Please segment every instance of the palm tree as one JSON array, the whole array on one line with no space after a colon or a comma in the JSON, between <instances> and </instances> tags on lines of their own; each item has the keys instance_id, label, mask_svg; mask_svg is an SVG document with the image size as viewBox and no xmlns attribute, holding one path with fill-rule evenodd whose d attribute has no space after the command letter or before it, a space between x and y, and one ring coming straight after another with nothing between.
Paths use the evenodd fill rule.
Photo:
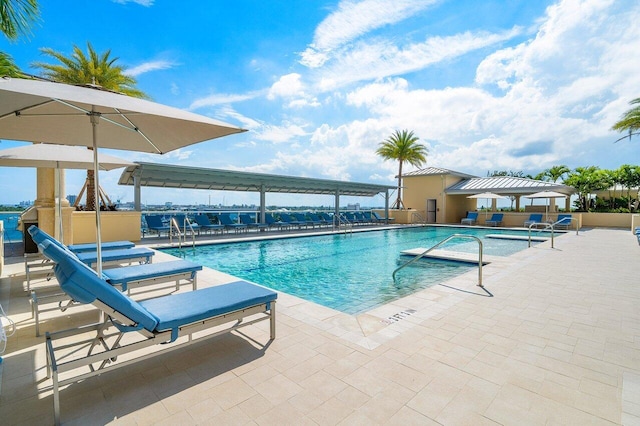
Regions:
<instances>
[{"instance_id":1,"label":"palm tree","mask_svg":"<svg viewBox=\"0 0 640 426\"><path fill-rule=\"evenodd\" d=\"M560 165L558 166L553 166L549 169L545 170L545 175L549 177L554 184L559 179L570 172L571 170L565 165Z\"/></svg>"},{"instance_id":2,"label":"palm tree","mask_svg":"<svg viewBox=\"0 0 640 426\"><path fill-rule=\"evenodd\" d=\"M0 29L8 39L14 41L21 35L27 36L30 35L30 26L39 18L38 0L0 0Z\"/></svg>"},{"instance_id":3,"label":"palm tree","mask_svg":"<svg viewBox=\"0 0 640 426\"><path fill-rule=\"evenodd\" d=\"M426 147L418 143L419 138L411 131L405 130L400 131L396 130L388 139L380 143L376 153L386 160L395 160L399 161L398 181L397 199L391 207L399 209L404 207L401 195L402 173L403 163L407 162L415 167L419 167L426 162L426 158L428 151Z\"/></svg>"},{"instance_id":4,"label":"palm tree","mask_svg":"<svg viewBox=\"0 0 640 426\"><path fill-rule=\"evenodd\" d=\"M135 87L137 83L134 77L125 74L126 68L115 64L119 58L110 58L111 53L110 49L99 55L94 49L91 44L87 42L87 55L77 46L73 45L73 54L68 57L61 53L49 48L40 48L43 54L58 60L61 64L51 64L40 62L35 62L31 66L43 69L43 77L59 82L78 85L96 85L104 89L113 91L137 98L150 98L146 94Z\"/></svg>"},{"instance_id":5,"label":"palm tree","mask_svg":"<svg viewBox=\"0 0 640 426\"><path fill-rule=\"evenodd\" d=\"M622 116L621 120L614 124L611 130L615 130L619 132L623 132L627 131L628 135L621 138L616 141L616 142L627 137L631 138L631 136L639 134L638 130L640 130L640 98L636 98L630 102L630 105L639 105L629 110Z\"/></svg>"},{"instance_id":6,"label":"palm tree","mask_svg":"<svg viewBox=\"0 0 640 426\"><path fill-rule=\"evenodd\" d=\"M15 41L21 35L28 36L30 33L30 27L38 18L39 14L38 5L36 0L0 0L0 29L7 38L11 41ZM0 76L7 76L16 78L25 77L8 53L0 52Z\"/></svg>"},{"instance_id":7,"label":"palm tree","mask_svg":"<svg viewBox=\"0 0 640 426\"><path fill-rule=\"evenodd\" d=\"M0 52L0 76L7 76L17 78L23 77L23 74L13 60L11 56L3 52Z\"/></svg>"},{"instance_id":8,"label":"palm tree","mask_svg":"<svg viewBox=\"0 0 640 426\"><path fill-rule=\"evenodd\" d=\"M125 68L116 64L117 58L110 58L111 53L110 49L101 54L97 53L89 43L87 43L87 55L77 46L73 45L73 54L68 56L49 48L42 48L40 52L57 60L60 64L51 64L40 62L33 63L32 66L43 69L42 75L46 78L63 83L79 85L95 85L107 90L118 92L130 96L140 98L149 98L146 94L135 87L137 81L132 77L125 74ZM87 191L86 210L96 210L96 201L94 197L93 178L93 171L87 170Z\"/></svg>"}]
</instances>

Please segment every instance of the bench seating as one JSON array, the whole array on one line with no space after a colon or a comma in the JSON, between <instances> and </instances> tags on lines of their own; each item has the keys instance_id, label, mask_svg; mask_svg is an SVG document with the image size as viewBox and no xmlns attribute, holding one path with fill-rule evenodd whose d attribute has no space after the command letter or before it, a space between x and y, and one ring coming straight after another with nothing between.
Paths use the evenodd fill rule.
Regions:
<instances>
[{"instance_id":1,"label":"bench seating","mask_svg":"<svg viewBox=\"0 0 640 426\"><path fill-rule=\"evenodd\" d=\"M60 387L97 375L103 375L106 371L160 354L167 350L268 319L270 323L270 340L275 339L275 308L277 293L266 288L243 281L182 293L169 295L138 302L118 290L63 248L51 241L46 240L38 244L39 250L56 264L54 271L62 290L79 303L90 303L104 312L105 320L96 324L59 332L46 334L47 376L53 380L54 417L56 424L60 424ZM91 332L91 337L87 340L70 342L68 337ZM224 329L209 333L195 333L226 325ZM153 345L157 351L147 351ZM129 358L125 361L118 362L122 358ZM88 349L86 354L81 351Z\"/></svg>"}]
</instances>

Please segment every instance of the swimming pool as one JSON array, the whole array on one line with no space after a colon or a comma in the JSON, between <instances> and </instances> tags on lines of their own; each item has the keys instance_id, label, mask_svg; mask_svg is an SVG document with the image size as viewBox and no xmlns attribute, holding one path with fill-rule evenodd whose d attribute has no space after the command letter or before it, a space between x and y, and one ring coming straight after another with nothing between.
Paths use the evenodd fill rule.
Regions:
<instances>
[{"instance_id":1,"label":"swimming pool","mask_svg":"<svg viewBox=\"0 0 640 426\"><path fill-rule=\"evenodd\" d=\"M410 294L418 290L440 283L477 267L477 265L441 260L423 259L399 273L396 283L392 278L392 271L411 258L399 255L402 250L420 247L430 247L454 233L478 236L483 242L483 251L485 255L507 256L528 247L528 242L485 238L487 234L518 233L512 230L445 227L417 227L412 228L358 232L351 234L338 234L200 246L193 250L183 250L182 256L191 261L349 314L358 314ZM452 241L439 248L477 254L478 243L465 239ZM179 249L168 249L169 253L180 257Z\"/></svg>"}]
</instances>

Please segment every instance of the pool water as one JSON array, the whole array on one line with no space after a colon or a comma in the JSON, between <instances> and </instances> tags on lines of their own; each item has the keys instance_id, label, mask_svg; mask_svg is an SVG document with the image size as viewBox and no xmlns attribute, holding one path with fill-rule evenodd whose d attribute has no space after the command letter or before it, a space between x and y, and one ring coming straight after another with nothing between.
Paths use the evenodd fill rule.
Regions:
<instances>
[{"instance_id":1,"label":"pool water","mask_svg":"<svg viewBox=\"0 0 640 426\"><path fill-rule=\"evenodd\" d=\"M422 259L398 273L395 283L392 278L393 270L412 258L399 255L402 250L420 247L431 247L453 233L475 235L483 241L483 253L487 255L506 256L526 248L529 242L484 238L487 234L518 233L512 230L435 227L413 228L375 231L308 237L292 238L200 246L193 250L171 249L167 252L205 266L350 314L357 314L442 282L465 272L475 269L477 265L451 261ZM457 239L444 244L441 249L473 253L478 253L478 243L468 239Z\"/></svg>"}]
</instances>

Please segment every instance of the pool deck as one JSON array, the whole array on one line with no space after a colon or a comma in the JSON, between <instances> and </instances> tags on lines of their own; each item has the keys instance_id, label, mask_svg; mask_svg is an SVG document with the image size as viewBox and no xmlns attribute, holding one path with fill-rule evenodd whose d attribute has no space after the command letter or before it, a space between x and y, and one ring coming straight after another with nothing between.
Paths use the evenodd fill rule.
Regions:
<instances>
[{"instance_id":1,"label":"pool deck","mask_svg":"<svg viewBox=\"0 0 640 426\"><path fill-rule=\"evenodd\" d=\"M268 345L268 325L261 322L242 331L223 335L66 387L61 391L62 419L65 424L98 424L157 425L192 424L312 425L393 424L447 425L640 424L640 281L638 267L640 248L634 235L628 230L590 229L557 236L553 250L548 241L506 258L499 258L483 268L485 291L476 286L477 270L357 316L349 316L282 293L278 297L277 338ZM36 338L24 281L23 264L5 264L5 276L0 279L0 302L19 329L10 339L0 367L0 424L53 424L51 384L45 377L44 337ZM51 314L42 329L72 327L96 313L81 308L80 314ZM232 281L234 277L206 268L197 276L200 288ZM158 253L154 262L171 259L166 253Z\"/></svg>"}]
</instances>

